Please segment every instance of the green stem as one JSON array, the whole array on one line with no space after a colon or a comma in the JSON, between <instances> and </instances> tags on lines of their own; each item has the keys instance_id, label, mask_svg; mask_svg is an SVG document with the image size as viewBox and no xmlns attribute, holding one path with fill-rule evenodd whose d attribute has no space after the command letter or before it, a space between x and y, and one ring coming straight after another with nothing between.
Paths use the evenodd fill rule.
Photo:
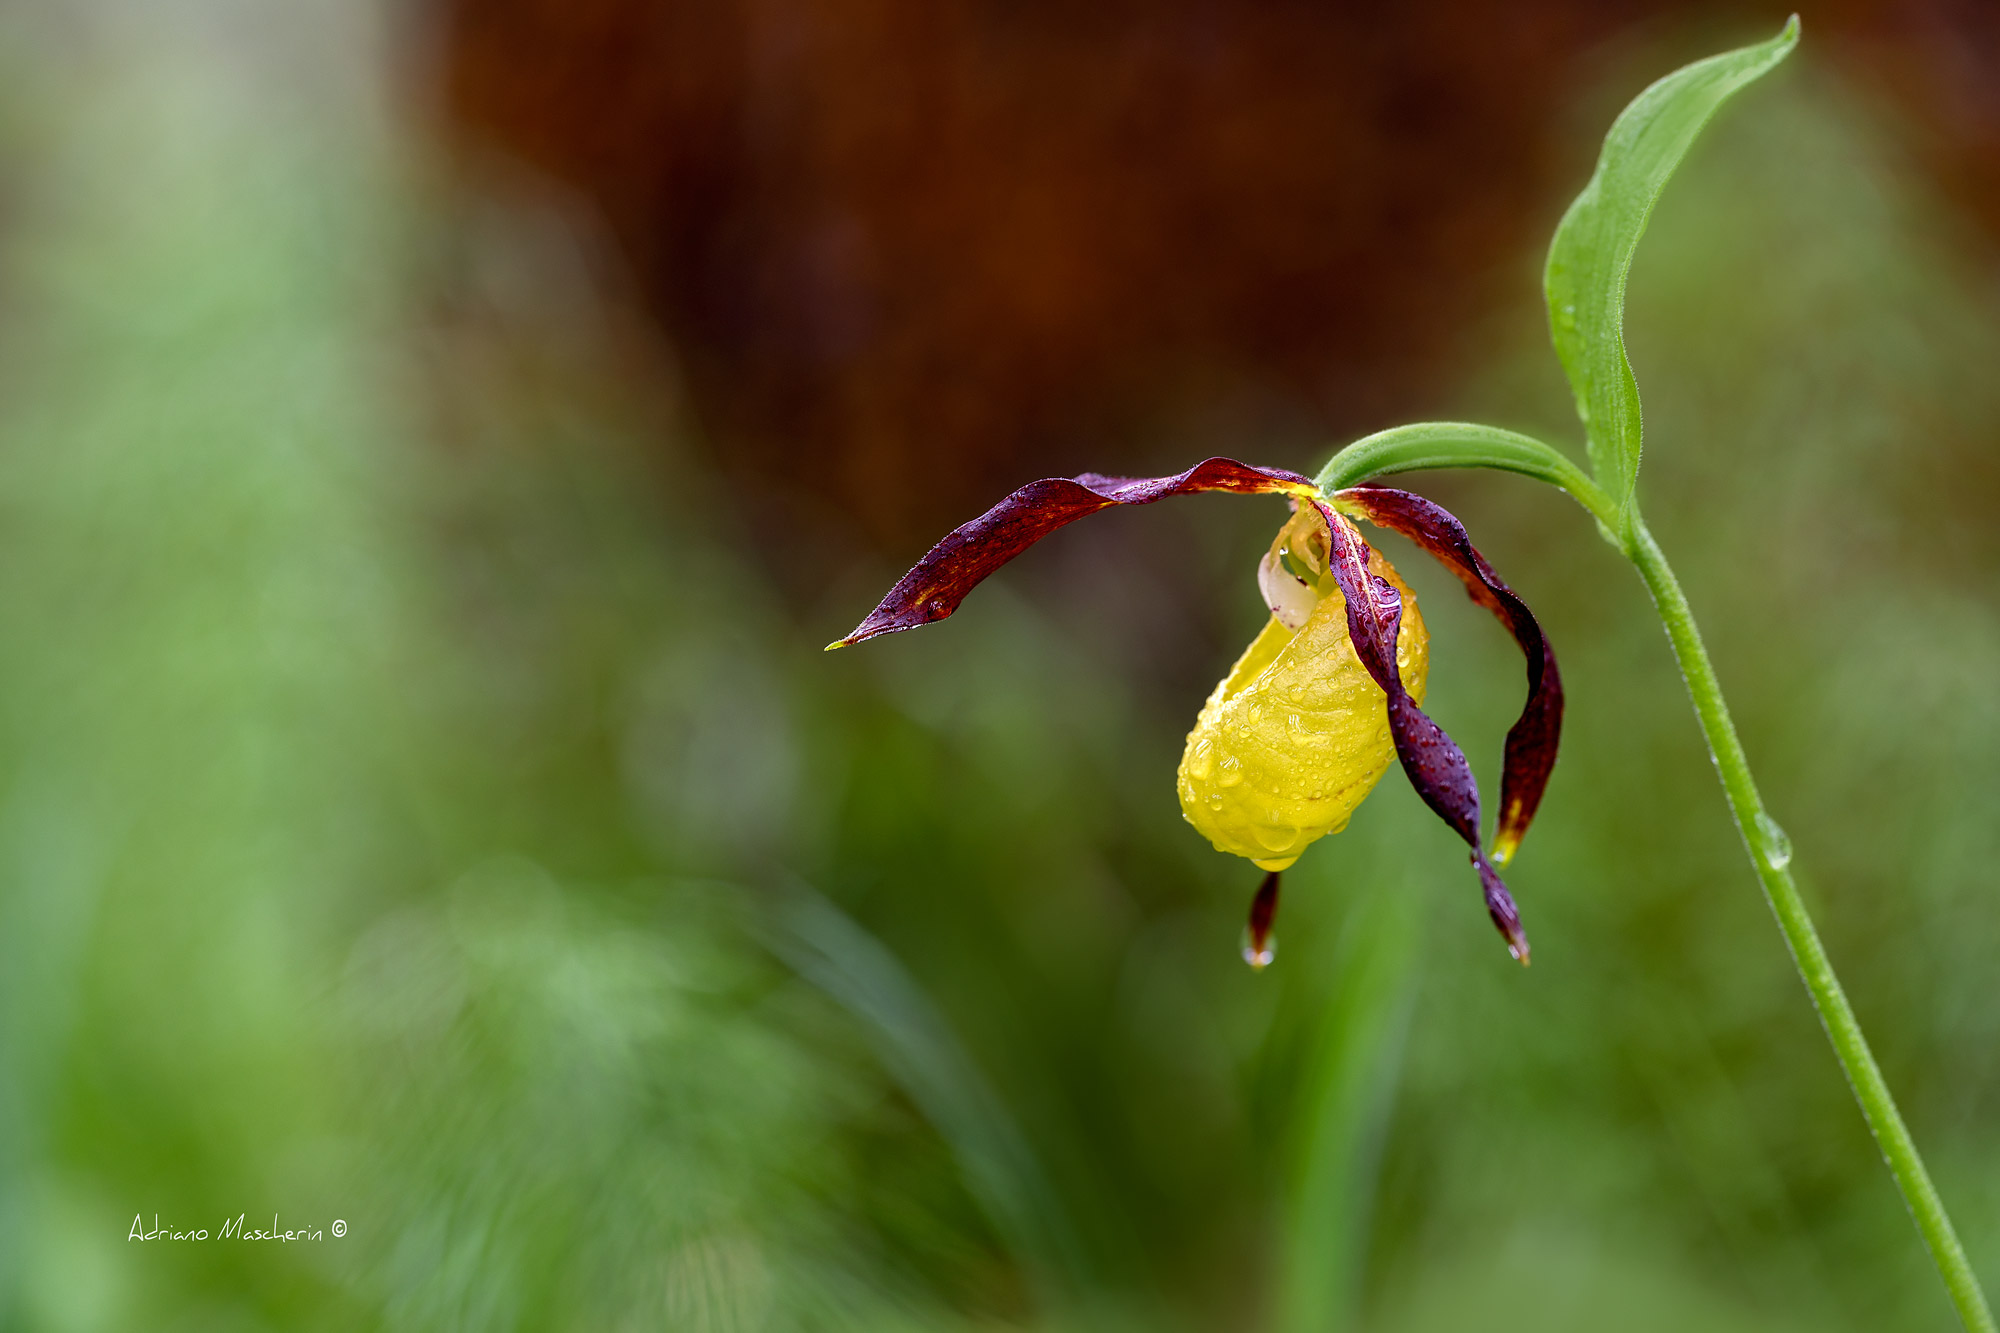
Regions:
<instances>
[{"instance_id":1,"label":"green stem","mask_svg":"<svg viewBox=\"0 0 2000 1333\"><path fill-rule=\"evenodd\" d=\"M1663 553L1635 514L1625 548L1653 596L1666 629L1735 818L1769 902L1837 1056L1916 1225L1968 1330L1995 1333L1996 1325L1983 1292L1829 960L1787 866L1790 853L1783 833L1765 812L1717 680L1686 599Z\"/></svg>"}]
</instances>

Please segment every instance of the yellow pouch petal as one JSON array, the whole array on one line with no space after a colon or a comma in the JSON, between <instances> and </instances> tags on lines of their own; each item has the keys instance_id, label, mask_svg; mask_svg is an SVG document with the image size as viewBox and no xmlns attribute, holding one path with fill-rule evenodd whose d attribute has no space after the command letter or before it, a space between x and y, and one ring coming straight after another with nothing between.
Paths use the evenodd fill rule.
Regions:
<instances>
[{"instance_id":1,"label":"yellow pouch petal","mask_svg":"<svg viewBox=\"0 0 2000 1333\"><path fill-rule=\"evenodd\" d=\"M1353 811L1394 760L1384 692L1369 677L1350 644L1344 599L1336 587L1322 598L1296 633L1273 617L1213 692L1188 737L1177 781L1183 815L1221 851L1246 857L1267 871L1290 866L1313 840L1344 828ZM1396 588L1404 601L1397 645L1398 670L1408 691L1421 704L1427 671L1428 635L1413 595L1379 552L1371 554L1370 569Z\"/></svg>"}]
</instances>

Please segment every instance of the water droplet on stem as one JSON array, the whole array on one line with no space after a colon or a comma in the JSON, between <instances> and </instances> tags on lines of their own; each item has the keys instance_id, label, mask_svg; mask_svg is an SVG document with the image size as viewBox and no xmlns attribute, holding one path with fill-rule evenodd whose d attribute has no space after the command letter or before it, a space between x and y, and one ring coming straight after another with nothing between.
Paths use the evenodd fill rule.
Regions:
<instances>
[{"instance_id":1,"label":"water droplet on stem","mask_svg":"<svg viewBox=\"0 0 2000 1333\"><path fill-rule=\"evenodd\" d=\"M1759 855L1772 870L1781 870L1787 867L1792 859L1793 851L1791 841L1785 831L1765 812L1759 810L1755 817Z\"/></svg>"}]
</instances>

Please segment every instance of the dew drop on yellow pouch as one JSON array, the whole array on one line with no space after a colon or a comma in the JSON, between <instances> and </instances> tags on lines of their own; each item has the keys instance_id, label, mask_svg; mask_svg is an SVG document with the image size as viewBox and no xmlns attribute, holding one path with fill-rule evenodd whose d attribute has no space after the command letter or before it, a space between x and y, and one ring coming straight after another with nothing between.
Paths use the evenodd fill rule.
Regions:
<instances>
[{"instance_id":1,"label":"dew drop on yellow pouch","mask_svg":"<svg viewBox=\"0 0 2000 1333\"><path fill-rule=\"evenodd\" d=\"M1188 738L1176 785L1185 818L1221 851L1246 857L1265 870L1286 869L1315 839L1338 830L1395 759L1383 691L1370 679L1350 643L1343 597L1327 568L1323 520L1308 506L1281 531L1259 573L1273 617L1210 696ZM1398 590L1404 605L1397 647L1399 674L1416 702L1423 701L1429 639L1412 593L1379 552L1371 552L1370 569Z\"/></svg>"}]
</instances>

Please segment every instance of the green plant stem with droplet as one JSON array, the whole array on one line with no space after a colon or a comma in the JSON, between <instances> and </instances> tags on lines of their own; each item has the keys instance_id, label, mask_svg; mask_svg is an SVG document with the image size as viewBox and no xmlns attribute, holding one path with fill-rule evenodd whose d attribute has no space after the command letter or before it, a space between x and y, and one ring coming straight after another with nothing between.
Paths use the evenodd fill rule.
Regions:
<instances>
[{"instance_id":1,"label":"green plant stem with droplet","mask_svg":"<svg viewBox=\"0 0 2000 1333\"><path fill-rule=\"evenodd\" d=\"M1639 512L1635 490L1643 440L1638 391L1622 335L1626 281L1637 245L1658 197L1704 127L1730 97L1783 62L1799 41L1796 16L1775 38L1685 66L1652 85L1627 107L1608 133L1597 169L1558 227L1548 259L1544 285L1554 346L1574 393L1588 443L1589 475L1564 453L1530 436L1469 423L1422 423L1385 431L1348 445L1329 462L1316 481L1327 493L1389 473L1442 468L1487 468L1527 476L1567 491L1592 515L1606 540L1632 561L1655 602L1755 871L1844 1072L1964 1325L1975 1333L1996 1333L1995 1318L1836 975L1792 875L1790 841L1765 810L1684 592Z\"/></svg>"},{"instance_id":2,"label":"green plant stem with droplet","mask_svg":"<svg viewBox=\"0 0 2000 1333\"><path fill-rule=\"evenodd\" d=\"M1658 544L1635 514L1633 540L1625 552L1637 568L1661 616L1731 808L1770 905L1864 1115L1966 1327L1984 1333L1995 1329L1994 1319L1977 1278L1823 946L1789 868L1791 850L1788 838L1764 808L1725 700L1683 591Z\"/></svg>"},{"instance_id":3,"label":"green plant stem with droplet","mask_svg":"<svg viewBox=\"0 0 2000 1333\"><path fill-rule=\"evenodd\" d=\"M1974 1333L1995 1333L1996 1324L1979 1282L1833 968L1789 868L1793 851L1788 836L1766 811L1686 595L1634 503L1621 508L1579 470L1572 468L1557 483L1597 518L1601 533L1633 563L1656 605L1750 859L1846 1077L1965 1326ZM1320 485L1349 484L1367 440L1341 452L1322 475ZM1477 428L1453 424L1400 428L1398 444L1429 430L1453 443ZM1391 468L1368 468L1369 475L1410 469L1410 459L1400 457ZM1482 466L1465 460L1414 466ZM1525 469L1503 462L1485 465L1519 473Z\"/></svg>"}]
</instances>

